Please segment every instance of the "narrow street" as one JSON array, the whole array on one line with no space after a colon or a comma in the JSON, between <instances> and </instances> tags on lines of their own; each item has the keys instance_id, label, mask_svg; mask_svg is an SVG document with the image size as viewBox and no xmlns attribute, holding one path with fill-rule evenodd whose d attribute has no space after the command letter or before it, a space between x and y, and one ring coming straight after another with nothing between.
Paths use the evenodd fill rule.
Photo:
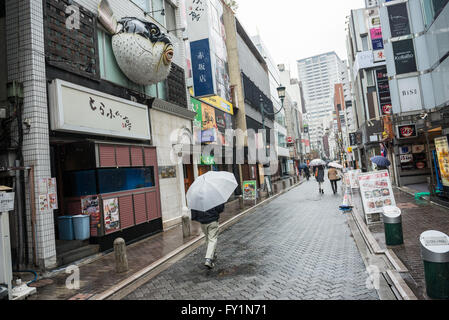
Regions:
<instances>
[{"instance_id":1,"label":"narrow street","mask_svg":"<svg viewBox=\"0 0 449 320\"><path fill-rule=\"evenodd\" d=\"M341 203L341 196L332 195L329 180L324 185L325 195L319 196L317 183L311 179L248 216L222 233L219 237L217 266L211 272L203 266L205 246L202 246L127 296L126 300L191 300L195 299L208 300L346 300L379 300L376 290L367 289L366 282L368 275L348 225L346 216L340 213L338 207Z\"/></svg>"}]
</instances>

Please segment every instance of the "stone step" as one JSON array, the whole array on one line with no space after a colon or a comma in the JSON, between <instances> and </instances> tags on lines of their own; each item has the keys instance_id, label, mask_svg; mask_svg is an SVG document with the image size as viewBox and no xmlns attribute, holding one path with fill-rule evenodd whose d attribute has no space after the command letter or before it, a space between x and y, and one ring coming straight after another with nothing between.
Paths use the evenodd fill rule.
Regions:
<instances>
[{"instance_id":1,"label":"stone step","mask_svg":"<svg viewBox=\"0 0 449 320\"><path fill-rule=\"evenodd\" d=\"M56 242L56 251L58 255L60 255L73 250L89 245L89 240L74 240L70 241L58 240Z\"/></svg>"},{"instance_id":2,"label":"stone step","mask_svg":"<svg viewBox=\"0 0 449 320\"><path fill-rule=\"evenodd\" d=\"M98 245L87 245L82 247L57 255L58 266L64 266L87 257L97 254L100 250L100 246Z\"/></svg>"}]
</instances>

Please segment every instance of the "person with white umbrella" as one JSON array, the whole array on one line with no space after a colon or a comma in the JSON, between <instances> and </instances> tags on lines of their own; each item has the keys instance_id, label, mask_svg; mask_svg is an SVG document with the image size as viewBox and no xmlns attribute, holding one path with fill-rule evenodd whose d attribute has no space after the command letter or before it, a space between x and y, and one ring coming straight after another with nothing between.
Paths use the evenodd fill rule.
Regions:
<instances>
[{"instance_id":1,"label":"person with white umbrella","mask_svg":"<svg viewBox=\"0 0 449 320\"><path fill-rule=\"evenodd\" d=\"M198 177L189 189L187 193L187 201L192 213L192 220L201 223L202 230L205 235L207 248L205 259L205 266L210 269L214 268L217 259L216 250L218 241L219 227L219 218L225 207L224 203L226 203L237 187L238 184L233 174L228 172L209 172L199 177Z\"/></svg>"}]
</instances>

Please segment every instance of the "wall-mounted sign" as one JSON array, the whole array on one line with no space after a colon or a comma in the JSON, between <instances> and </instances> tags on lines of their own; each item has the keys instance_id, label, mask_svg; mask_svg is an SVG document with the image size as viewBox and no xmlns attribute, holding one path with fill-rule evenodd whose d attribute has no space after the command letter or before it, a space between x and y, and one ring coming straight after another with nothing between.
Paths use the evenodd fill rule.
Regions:
<instances>
[{"instance_id":1,"label":"wall-mounted sign","mask_svg":"<svg viewBox=\"0 0 449 320\"><path fill-rule=\"evenodd\" d=\"M103 206L104 224L106 232L109 233L120 229L120 221L119 206L119 202L118 198L115 198L111 199L103 200Z\"/></svg>"},{"instance_id":2,"label":"wall-mounted sign","mask_svg":"<svg viewBox=\"0 0 449 320\"><path fill-rule=\"evenodd\" d=\"M15 193L13 192L7 192L9 193L4 192L0 192L0 213L14 210L14 205Z\"/></svg>"},{"instance_id":3,"label":"wall-mounted sign","mask_svg":"<svg viewBox=\"0 0 449 320\"><path fill-rule=\"evenodd\" d=\"M406 3L400 3L400 4L389 6L387 7L391 34L392 39L393 38L411 34L410 33L410 28L408 12Z\"/></svg>"},{"instance_id":4,"label":"wall-mounted sign","mask_svg":"<svg viewBox=\"0 0 449 320\"><path fill-rule=\"evenodd\" d=\"M396 74L401 74L413 72L417 72L417 69L413 39L406 40L398 41L392 43L393 47L394 58L396 69Z\"/></svg>"},{"instance_id":5,"label":"wall-mounted sign","mask_svg":"<svg viewBox=\"0 0 449 320\"><path fill-rule=\"evenodd\" d=\"M233 115L234 113L233 109L233 105L229 102L219 96L213 96L211 97L207 97L200 99L203 101L214 106L214 107L227 113Z\"/></svg>"},{"instance_id":6,"label":"wall-mounted sign","mask_svg":"<svg viewBox=\"0 0 449 320\"><path fill-rule=\"evenodd\" d=\"M390 90L387 70L385 67L375 71L376 73L376 78L377 88L379 99L379 101L383 116L384 115L388 115L392 114L392 106Z\"/></svg>"},{"instance_id":7,"label":"wall-mounted sign","mask_svg":"<svg viewBox=\"0 0 449 320\"><path fill-rule=\"evenodd\" d=\"M51 130L106 136L128 138L142 140L151 140L148 108L146 105L140 104L67 82L57 79L49 85L51 126Z\"/></svg>"},{"instance_id":8,"label":"wall-mounted sign","mask_svg":"<svg viewBox=\"0 0 449 320\"><path fill-rule=\"evenodd\" d=\"M404 112L422 109L422 105L420 85L418 77L411 77L413 78L399 79L398 82L398 88L401 106L401 111Z\"/></svg>"},{"instance_id":9,"label":"wall-mounted sign","mask_svg":"<svg viewBox=\"0 0 449 320\"><path fill-rule=\"evenodd\" d=\"M412 124L408 125L403 125L397 126L398 136L399 139L404 139L417 137L418 133L417 135L416 125Z\"/></svg>"},{"instance_id":10,"label":"wall-mounted sign","mask_svg":"<svg viewBox=\"0 0 449 320\"><path fill-rule=\"evenodd\" d=\"M159 175L161 178L162 179L167 179L176 178L176 167L174 166L159 166Z\"/></svg>"},{"instance_id":11,"label":"wall-mounted sign","mask_svg":"<svg viewBox=\"0 0 449 320\"><path fill-rule=\"evenodd\" d=\"M113 12L107 0L101 0L98 6L98 18L100 22L112 37L112 48L118 65L125 75L132 81L141 85L148 85L155 84L164 80L168 77L170 70L174 54L173 46L170 40L160 29L156 24L148 21L132 17L125 17L119 20L114 17Z\"/></svg>"},{"instance_id":12,"label":"wall-mounted sign","mask_svg":"<svg viewBox=\"0 0 449 320\"><path fill-rule=\"evenodd\" d=\"M400 162L403 163L408 163L413 162L413 155L411 154L408 154L404 155L400 155Z\"/></svg>"},{"instance_id":13,"label":"wall-mounted sign","mask_svg":"<svg viewBox=\"0 0 449 320\"><path fill-rule=\"evenodd\" d=\"M385 50L383 49L374 51L373 50L374 62L381 62L386 60L385 54Z\"/></svg>"}]
</instances>

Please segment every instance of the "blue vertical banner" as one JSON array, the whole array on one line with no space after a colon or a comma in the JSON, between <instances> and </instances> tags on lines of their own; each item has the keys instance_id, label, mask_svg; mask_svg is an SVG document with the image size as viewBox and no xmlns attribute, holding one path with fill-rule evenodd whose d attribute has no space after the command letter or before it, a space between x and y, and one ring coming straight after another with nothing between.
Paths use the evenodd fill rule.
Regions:
<instances>
[{"instance_id":1,"label":"blue vertical banner","mask_svg":"<svg viewBox=\"0 0 449 320\"><path fill-rule=\"evenodd\" d=\"M212 71L212 63L210 51L209 40L208 38L196 41L190 43L191 51L192 66L194 87L194 91L195 97L201 97L215 94L214 85L214 81Z\"/></svg>"}]
</instances>

